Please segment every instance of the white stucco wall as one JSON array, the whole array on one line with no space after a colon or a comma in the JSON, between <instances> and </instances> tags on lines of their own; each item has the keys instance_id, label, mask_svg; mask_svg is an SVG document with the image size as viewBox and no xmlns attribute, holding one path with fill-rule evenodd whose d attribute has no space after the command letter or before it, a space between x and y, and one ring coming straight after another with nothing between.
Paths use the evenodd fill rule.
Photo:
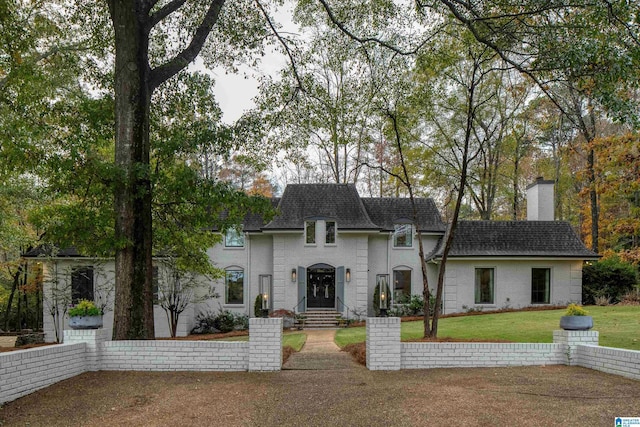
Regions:
<instances>
[{"instance_id":1,"label":"white stucco wall","mask_svg":"<svg viewBox=\"0 0 640 427\"><path fill-rule=\"evenodd\" d=\"M489 310L505 308L520 308L533 305L531 301L531 268L550 268L551 274L550 304L562 304L581 301L582 260L535 260L481 259L463 260L449 259L446 270L445 283L444 313L449 313L465 311L469 309L478 309ZM475 304L475 268L486 268L494 268L494 304Z\"/></svg>"}]
</instances>

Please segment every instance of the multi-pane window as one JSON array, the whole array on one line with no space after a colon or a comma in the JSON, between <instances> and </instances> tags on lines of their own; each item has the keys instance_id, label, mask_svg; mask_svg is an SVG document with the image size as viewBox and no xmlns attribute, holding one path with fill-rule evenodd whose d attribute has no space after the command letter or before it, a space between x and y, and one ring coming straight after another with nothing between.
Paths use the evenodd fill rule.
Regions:
<instances>
[{"instance_id":1,"label":"multi-pane window","mask_svg":"<svg viewBox=\"0 0 640 427\"><path fill-rule=\"evenodd\" d=\"M412 224L395 224L394 228L393 247L412 247Z\"/></svg>"},{"instance_id":2,"label":"multi-pane window","mask_svg":"<svg viewBox=\"0 0 640 427\"><path fill-rule=\"evenodd\" d=\"M549 268L532 268L532 277L531 300L532 304L549 304L550 300L550 276L551 272Z\"/></svg>"},{"instance_id":3,"label":"multi-pane window","mask_svg":"<svg viewBox=\"0 0 640 427\"><path fill-rule=\"evenodd\" d=\"M325 243L328 244L335 244L336 242L336 225L335 221L326 221L325 224Z\"/></svg>"},{"instance_id":4,"label":"multi-pane window","mask_svg":"<svg viewBox=\"0 0 640 427\"><path fill-rule=\"evenodd\" d=\"M305 243L308 244L314 244L316 243L315 236L316 226L316 222L314 221L305 221Z\"/></svg>"},{"instance_id":5,"label":"multi-pane window","mask_svg":"<svg viewBox=\"0 0 640 427\"><path fill-rule=\"evenodd\" d=\"M475 268L475 304L494 304L494 268Z\"/></svg>"},{"instance_id":6,"label":"multi-pane window","mask_svg":"<svg viewBox=\"0 0 640 427\"><path fill-rule=\"evenodd\" d=\"M411 270L393 270L393 303L405 303L410 301L411 295Z\"/></svg>"},{"instance_id":7,"label":"multi-pane window","mask_svg":"<svg viewBox=\"0 0 640 427\"><path fill-rule=\"evenodd\" d=\"M244 247L245 239L243 234L242 229L232 228L228 229L225 235L225 247Z\"/></svg>"},{"instance_id":8,"label":"multi-pane window","mask_svg":"<svg viewBox=\"0 0 640 427\"><path fill-rule=\"evenodd\" d=\"M244 304L244 271L240 269L226 269L225 288L225 304Z\"/></svg>"},{"instance_id":9,"label":"multi-pane window","mask_svg":"<svg viewBox=\"0 0 640 427\"><path fill-rule=\"evenodd\" d=\"M92 266L88 266L84 267L78 267L73 269L71 273L71 280L72 302L74 304L78 303L79 300L84 299L91 301L94 299L94 272Z\"/></svg>"}]
</instances>

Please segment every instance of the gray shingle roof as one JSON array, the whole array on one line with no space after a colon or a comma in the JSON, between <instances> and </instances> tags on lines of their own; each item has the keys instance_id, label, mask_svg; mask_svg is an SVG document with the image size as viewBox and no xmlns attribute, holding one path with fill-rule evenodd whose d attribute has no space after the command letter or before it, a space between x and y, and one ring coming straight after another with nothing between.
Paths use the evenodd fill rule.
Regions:
<instances>
[{"instance_id":1,"label":"gray shingle roof","mask_svg":"<svg viewBox=\"0 0 640 427\"><path fill-rule=\"evenodd\" d=\"M597 258L599 256L585 247L571 227L569 223L556 221L459 221L449 257L473 257L496 256L516 257L520 256L535 257L563 257L583 259ZM442 256L445 238L435 254L436 258Z\"/></svg>"},{"instance_id":2,"label":"gray shingle roof","mask_svg":"<svg viewBox=\"0 0 640 427\"><path fill-rule=\"evenodd\" d=\"M40 245L36 247L23 254L23 256L29 258L34 257L84 257L84 255L80 254L75 247L61 248L56 248L50 245Z\"/></svg>"},{"instance_id":3,"label":"gray shingle roof","mask_svg":"<svg viewBox=\"0 0 640 427\"><path fill-rule=\"evenodd\" d=\"M386 231L394 231L394 224L404 222L413 222L413 211L410 198L361 198L362 201L372 221L381 228ZM446 226L442 220L439 212L433 200L426 198L415 198L418 211L418 230L428 232L445 232Z\"/></svg>"},{"instance_id":4,"label":"gray shingle roof","mask_svg":"<svg viewBox=\"0 0 640 427\"><path fill-rule=\"evenodd\" d=\"M332 219L336 221L340 230L377 230L381 228L372 222L353 184L291 184L286 187L278 207L278 213L272 221L263 227L264 230L303 229L304 221L308 219L321 218Z\"/></svg>"}]
</instances>

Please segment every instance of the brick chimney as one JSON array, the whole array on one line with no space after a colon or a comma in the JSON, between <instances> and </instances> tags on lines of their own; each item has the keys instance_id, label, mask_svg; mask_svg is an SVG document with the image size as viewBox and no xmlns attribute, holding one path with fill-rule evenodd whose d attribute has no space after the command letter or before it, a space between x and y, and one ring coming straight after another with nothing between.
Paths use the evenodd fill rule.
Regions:
<instances>
[{"instance_id":1,"label":"brick chimney","mask_svg":"<svg viewBox=\"0 0 640 427\"><path fill-rule=\"evenodd\" d=\"M542 177L538 177L535 182L527 186L527 220L532 221L551 221L555 220L554 186L555 182L552 180L546 180Z\"/></svg>"}]
</instances>

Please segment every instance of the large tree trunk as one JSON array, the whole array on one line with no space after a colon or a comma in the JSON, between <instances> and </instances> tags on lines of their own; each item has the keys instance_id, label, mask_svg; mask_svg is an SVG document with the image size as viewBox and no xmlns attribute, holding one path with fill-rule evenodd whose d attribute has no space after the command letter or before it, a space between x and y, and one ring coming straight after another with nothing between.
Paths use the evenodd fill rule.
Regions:
<instances>
[{"instance_id":1,"label":"large tree trunk","mask_svg":"<svg viewBox=\"0 0 640 427\"><path fill-rule=\"evenodd\" d=\"M115 232L118 245L116 249L116 286L113 339L154 339L154 332L151 273L152 267L152 238L151 193L149 174L149 120L151 91L149 85L150 69L148 63L148 32L141 11L136 10L130 1L114 0L111 4L111 14L114 25L116 52L115 103L116 147L115 162L120 174L115 185Z\"/></svg>"}]
</instances>

